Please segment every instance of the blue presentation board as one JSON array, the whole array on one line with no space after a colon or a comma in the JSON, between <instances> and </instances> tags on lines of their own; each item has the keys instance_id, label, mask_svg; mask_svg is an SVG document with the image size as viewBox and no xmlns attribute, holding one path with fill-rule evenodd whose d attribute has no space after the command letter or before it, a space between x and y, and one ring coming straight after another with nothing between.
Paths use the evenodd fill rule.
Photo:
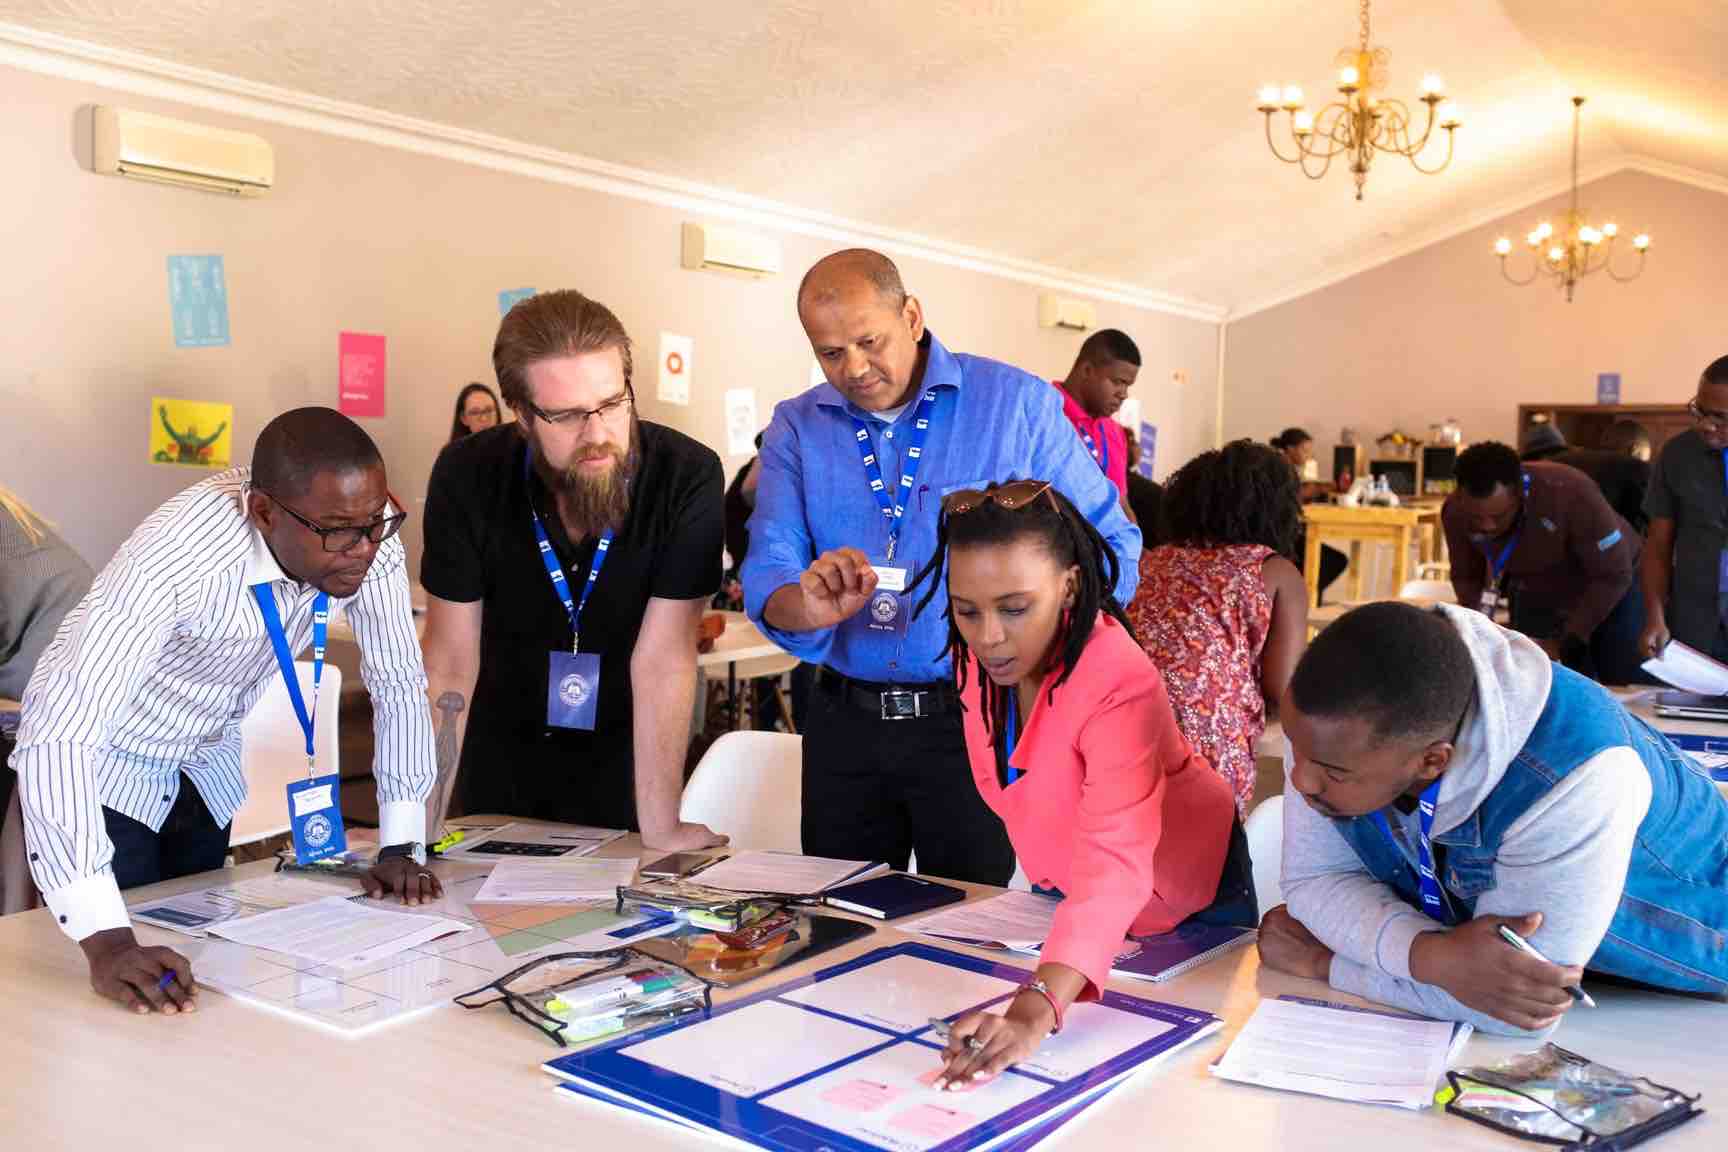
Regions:
<instances>
[{"instance_id":1,"label":"blue presentation board","mask_svg":"<svg viewBox=\"0 0 1728 1152\"><path fill-rule=\"evenodd\" d=\"M979 1088L960 1093L936 1092L929 1083L941 1066L941 1046L927 1024L930 1017L951 1021L979 1008L1002 1008L1028 976L1025 970L919 943L888 947L713 1010L557 1058L544 1065L567 1093L779 1152L949 1152L977 1148L1019 1152L1145 1065L1219 1028L1220 1020L1208 1013L1107 991L1098 1003L1071 1006L1063 1033L1047 1039L1032 1058Z\"/></svg>"}]
</instances>

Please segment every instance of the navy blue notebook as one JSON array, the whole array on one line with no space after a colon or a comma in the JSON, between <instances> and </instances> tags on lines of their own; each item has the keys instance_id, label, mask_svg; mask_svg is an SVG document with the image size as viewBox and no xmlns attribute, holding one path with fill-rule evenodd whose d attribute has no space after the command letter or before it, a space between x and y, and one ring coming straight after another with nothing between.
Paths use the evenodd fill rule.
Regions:
<instances>
[{"instance_id":1,"label":"navy blue notebook","mask_svg":"<svg viewBox=\"0 0 1728 1152\"><path fill-rule=\"evenodd\" d=\"M1139 946L1139 950L1131 955L1117 958L1112 965L1112 975L1155 982L1165 981L1257 937L1256 929L1186 922L1169 933L1134 939L1128 942Z\"/></svg>"},{"instance_id":2,"label":"navy blue notebook","mask_svg":"<svg viewBox=\"0 0 1728 1152\"><path fill-rule=\"evenodd\" d=\"M912 875L890 874L834 888L824 894L824 903L835 908L885 920L893 920L964 900L966 893L961 889Z\"/></svg>"}]
</instances>

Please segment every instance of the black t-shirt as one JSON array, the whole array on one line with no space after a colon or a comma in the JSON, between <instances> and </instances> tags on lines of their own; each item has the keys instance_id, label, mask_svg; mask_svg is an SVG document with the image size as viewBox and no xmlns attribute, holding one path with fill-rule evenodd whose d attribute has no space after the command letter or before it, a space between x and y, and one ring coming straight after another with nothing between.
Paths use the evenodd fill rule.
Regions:
<instances>
[{"instance_id":1,"label":"black t-shirt","mask_svg":"<svg viewBox=\"0 0 1728 1152\"><path fill-rule=\"evenodd\" d=\"M723 474L715 452L672 429L639 421L640 459L626 522L616 535L581 618L582 651L601 654L601 684L593 732L546 725L549 653L570 650L572 636L568 616L540 557L528 504L530 493L576 598L586 580L598 538L570 542L544 483L523 468L527 447L514 425L504 425L455 441L442 450L432 472L426 500L422 581L429 595L455 602L483 601L480 670L468 717L457 793L464 810L635 829L631 658L649 599L694 600L710 598L720 586Z\"/></svg>"}]
</instances>

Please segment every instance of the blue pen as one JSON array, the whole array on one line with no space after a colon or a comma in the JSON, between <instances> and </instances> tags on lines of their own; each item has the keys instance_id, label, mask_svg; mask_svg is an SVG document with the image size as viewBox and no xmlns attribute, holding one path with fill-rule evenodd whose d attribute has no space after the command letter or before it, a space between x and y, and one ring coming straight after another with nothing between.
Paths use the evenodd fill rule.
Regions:
<instances>
[{"instance_id":1,"label":"blue pen","mask_svg":"<svg viewBox=\"0 0 1728 1152\"><path fill-rule=\"evenodd\" d=\"M176 974L173 970L167 970L160 977L158 983L158 990L165 991L175 982Z\"/></svg>"}]
</instances>

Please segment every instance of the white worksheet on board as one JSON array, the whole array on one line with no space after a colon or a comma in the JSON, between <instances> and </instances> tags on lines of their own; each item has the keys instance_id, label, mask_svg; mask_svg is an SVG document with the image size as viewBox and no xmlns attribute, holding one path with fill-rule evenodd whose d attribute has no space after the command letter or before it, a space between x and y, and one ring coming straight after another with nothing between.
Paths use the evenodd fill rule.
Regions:
<instances>
[{"instance_id":1,"label":"white worksheet on board","mask_svg":"<svg viewBox=\"0 0 1728 1152\"><path fill-rule=\"evenodd\" d=\"M943 1067L938 1050L908 1042L876 1052L762 1100L763 1105L879 1147L902 1152L924 1152L985 1123L1049 1090L1048 1085L1010 1072L976 1088L958 1092L937 1091L932 1083Z\"/></svg>"},{"instance_id":2,"label":"white worksheet on board","mask_svg":"<svg viewBox=\"0 0 1728 1152\"><path fill-rule=\"evenodd\" d=\"M1138 1046L1170 1032L1175 1026L1169 1022L1091 1003L1076 1003L1066 1010L1062 1032L1045 1038L1031 1058L1016 1065L1021 1069L1063 1083L1087 1074Z\"/></svg>"},{"instance_id":3,"label":"white worksheet on board","mask_svg":"<svg viewBox=\"0 0 1728 1152\"><path fill-rule=\"evenodd\" d=\"M873 1030L772 1001L764 1001L623 1049L624 1055L741 1097L751 1097L886 1042L889 1038Z\"/></svg>"},{"instance_id":4,"label":"white worksheet on board","mask_svg":"<svg viewBox=\"0 0 1728 1152\"><path fill-rule=\"evenodd\" d=\"M976 1006L1013 993L1019 985L1001 978L935 963L912 956L900 955L808 986L786 995L784 999L903 1033L922 1031L932 1018L946 1019Z\"/></svg>"}]
</instances>

